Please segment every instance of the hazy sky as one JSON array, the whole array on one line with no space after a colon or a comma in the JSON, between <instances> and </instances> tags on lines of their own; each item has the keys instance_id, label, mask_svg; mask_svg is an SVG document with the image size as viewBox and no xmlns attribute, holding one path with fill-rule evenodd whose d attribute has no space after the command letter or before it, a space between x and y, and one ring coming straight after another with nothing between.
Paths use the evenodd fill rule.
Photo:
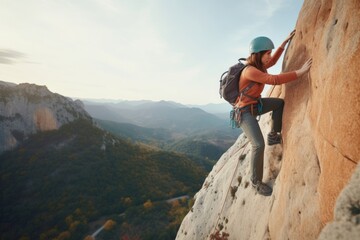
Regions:
<instances>
[{"instance_id":1,"label":"hazy sky","mask_svg":"<svg viewBox=\"0 0 360 240\"><path fill-rule=\"evenodd\" d=\"M118 0L0 0L0 80L17 83L27 82L47 86L49 90L69 97L138 100L171 100L186 104L201 104L225 102L218 97L219 76L240 57L247 57L249 41L260 35L269 36L277 48L294 28L303 0ZM279 73L281 69L281 61L270 70L271 73Z\"/></svg>"}]
</instances>

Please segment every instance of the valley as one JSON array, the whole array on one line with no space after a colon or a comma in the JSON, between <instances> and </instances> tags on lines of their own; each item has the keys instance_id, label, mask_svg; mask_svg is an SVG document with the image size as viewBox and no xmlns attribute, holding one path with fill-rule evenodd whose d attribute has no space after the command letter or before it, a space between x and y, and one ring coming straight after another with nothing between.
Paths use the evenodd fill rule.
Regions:
<instances>
[{"instance_id":1,"label":"valley","mask_svg":"<svg viewBox=\"0 0 360 240\"><path fill-rule=\"evenodd\" d=\"M127 107L119 104L99 105L97 109L107 109L107 113L101 112L94 112L88 104L52 93L46 87L32 84L15 84L0 82L0 140L2 144L0 155L0 169L2 196L0 203L2 207L0 230L4 239L90 239L91 235L104 224L103 230L96 235L96 239L174 239L183 217L192 207L194 194L200 189L204 179L217 160L236 139L238 135L238 129L231 129L228 125L228 120L198 108L165 101L157 102L145 101L140 104L127 101ZM179 195L188 197L178 199Z\"/></svg>"}]
</instances>

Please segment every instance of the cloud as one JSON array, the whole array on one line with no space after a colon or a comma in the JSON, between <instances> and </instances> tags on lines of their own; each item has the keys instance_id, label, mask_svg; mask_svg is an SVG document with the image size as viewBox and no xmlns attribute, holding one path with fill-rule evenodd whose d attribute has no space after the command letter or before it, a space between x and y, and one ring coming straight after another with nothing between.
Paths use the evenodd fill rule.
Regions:
<instances>
[{"instance_id":1,"label":"cloud","mask_svg":"<svg viewBox=\"0 0 360 240\"><path fill-rule=\"evenodd\" d=\"M283 0L265 0L264 6L265 5L266 7L262 8L264 9L258 12L262 15L263 15L267 18L269 18L273 17L276 13L282 9L284 9L289 3Z\"/></svg>"},{"instance_id":2,"label":"cloud","mask_svg":"<svg viewBox=\"0 0 360 240\"><path fill-rule=\"evenodd\" d=\"M15 64L17 59L20 59L25 57L25 55L24 53L9 49L0 49L0 64Z\"/></svg>"},{"instance_id":3,"label":"cloud","mask_svg":"<svg viewBox=\"0 0 360 240\"><path fill-rule=\"evenodd\" d=\"M120 13L120 9L116 6L116 3L112 0L95 0L95 3L99 5L101 7L110 12L115 13Z\"/></svg>"}]
</instances>

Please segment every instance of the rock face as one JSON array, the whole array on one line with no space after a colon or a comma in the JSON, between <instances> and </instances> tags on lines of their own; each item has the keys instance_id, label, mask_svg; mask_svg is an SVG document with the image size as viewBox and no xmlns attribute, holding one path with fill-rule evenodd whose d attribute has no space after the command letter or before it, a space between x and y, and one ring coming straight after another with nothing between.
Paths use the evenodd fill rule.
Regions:
<instances>
[{"instance_id":1,"label":"rock face","mask_svg":"<svg viewBox=\"0 0 360 240\"><path fill-rule=\"evenodd\" d=\"M73 101L60 95L52 93L44 86L39 86L32 84L14 84L0 81L0 153L16 146L29 135L37 132L57 129L64 124L79 118L83 118L92 119L83 108L80 101Z\"/></svg>"},{"instance_id":2,"label":"rock face","mask_svg":"<svg viewBox=\"0 0 360 240\"><path fill-rule=\"evenodd\" d=\"M332 219L334 203L340 191L344 188L360 158L360 137L359 133L360 125L360 83L359 79L360 73L359 65L360 45L360 1L354 0L345 2L339 0L335 1L305 1L298 19L297 27L298 35L291 44L284 65L284 71L294 69L307 58L312 57L314 62L308 78L285 86L285 99L287 103L285 111L285 132L290 141L297 141L296 128L305 133L305 137L312 140L311 146L315 149L321 172L318 186L321 220L323 224ZM303 119L310 122L308 127L301 123ZM286 146L290 150L296 148L296 144ZM294 121L300 122L300 126L295 126Z\"/></svg>"},{"instance_id":3,"label":"rock face","mask_svg":"<svg viewBox=\"0 0 360 240\"><path fill-rule=\"evenodd\" d=\"M360 193L360 166L358 163L356 170L351 179L348 185L344 188L339 197L335 206L335 217L333 222L326 225L319 237L319 240L325 240L348 239L359 239L360 233L360 203L359 199Z\"/></svg>"},{"instance_id":4,"label":"rock face","mask_svg":"<svg viewBox=\"0 0 360 240\"><path fill-rule=\"evenodd\" d=\"M208 239L217 232L221 236L224 232L229 234L228 239L317 239L324 227L324 240L334 233L331 228L335 227L340 239L354 239L350 236L360 236L360 203L359 184L352 184L351 197L339 197L340 193L347 185L354 171L360 160L360 83L359 79L360 73L360 0L342 1L338 0L328 1L305 0L296 25L296 34L287 50L283 65L284 72L298 69L309 57L313 58L313 65L309 74L292 83L277 87L272 96L285 98L283 122L283 146L266 147L265 152L264 181L274 187L272 197L264 197L257 194L249 184L250 180L249 169L249 157L250 147L245 136L241 135L235 144L222 156L206 179L202 188L196 195L194 206L184 219L177 235L177 239ZM333 216L335 205L338 198L352 199L342 205L343 213ZM264 136L269 130L270 116L264 116L260 122ZM348 206L353 210L349 212L344 213Z\"/></svg>"}]
</instances>

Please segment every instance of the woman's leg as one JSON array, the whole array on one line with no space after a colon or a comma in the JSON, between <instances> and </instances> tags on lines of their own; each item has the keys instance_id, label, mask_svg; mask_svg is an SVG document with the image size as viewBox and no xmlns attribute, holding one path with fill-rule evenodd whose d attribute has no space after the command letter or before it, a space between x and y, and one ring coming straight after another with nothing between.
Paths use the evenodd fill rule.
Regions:
<instances>
[{"instance_id":1,"label":"woman's leg","mask_svg":"<svg viewBox=\"0 0 360 240\"><path fill-rule=\"evenodd\" d=\"M282 129L282 119L284 104L284 100L279 98L262 98L261 100L263 104L262 112L259 114L264 114L268 112L273 111L272 116L272 120L271 131L274 132L280 133Z\"/></svg>"},{"instance_id":2,"label":"woman's leg","mask_svg":"<svg viewBox=\"0 0 360 240\"><path fill-rule=\"evenodd\" d=\"M250 112L246 112L242 114L240 126L243 131L247 137L250 141L252 147L251 154L251 160L250 164L251 170L251 180L254 184L258 181L262 181L263 173L263 162L265 145L262 133L257 121L255 117L253 117Z\"/></svg>"}]
</instances>

